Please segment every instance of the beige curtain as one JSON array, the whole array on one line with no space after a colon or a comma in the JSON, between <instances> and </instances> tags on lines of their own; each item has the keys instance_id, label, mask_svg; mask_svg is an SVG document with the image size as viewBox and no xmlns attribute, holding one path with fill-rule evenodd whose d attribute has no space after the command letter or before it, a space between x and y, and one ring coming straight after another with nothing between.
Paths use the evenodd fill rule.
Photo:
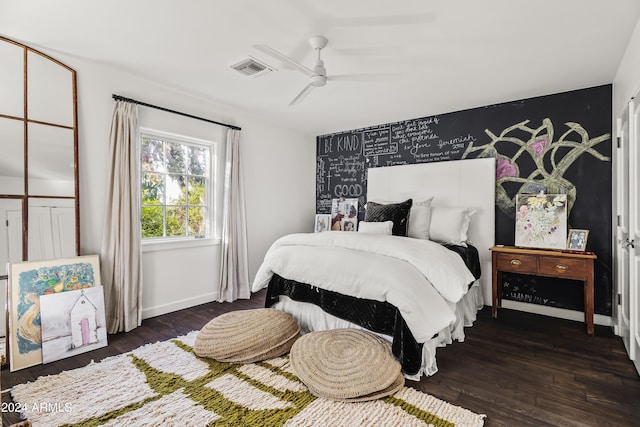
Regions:
<instances>
[{"instance_id":1,"label":"beige curtain","mask_svg":"<svg viewBox=\"0 0 640 427\"><path fill-rule=\"evenodd\" d=\"M227 129L225 170L223 204L223 220L221 238L221 251L220 284L218 301L222 302L250 298L250 286L248 272L246 217L244 195L240 157L240 130Z\"/></svg>"},{"instance_id":2,"label":"beige curtain","mask_svg":"<svg viewBox=\"0 0 640 427\"><path fill-rule=\"evenodd\" d=\"M138 112L137 105L116 100L114 107L110 137L109 160L109 176L106 200L105 219L101 255L101 267L105 298L105 304L108 332L113 333L132 330L141 324L142 316L141 294L142 290L142 281L141 232L139 208L140 200L138 170L139 157L137 153L138 123Z\"/></svg>"}]
</instances>

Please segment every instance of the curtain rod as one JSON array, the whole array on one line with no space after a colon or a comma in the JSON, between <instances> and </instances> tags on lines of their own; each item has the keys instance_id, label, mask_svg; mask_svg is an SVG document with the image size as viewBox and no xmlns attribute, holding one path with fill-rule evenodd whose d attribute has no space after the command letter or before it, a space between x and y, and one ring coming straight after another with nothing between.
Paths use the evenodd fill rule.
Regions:
<instances>
[{"instance_id":1,"label":"curtain rod","mask_svg":"<svg viewBox=\"0 0 640 427\"><path fill-rule=\"evenodd\" d=\"M143 102L133 99L124 97L119 95L113 94L112 96L115 101L122 101L136 104L156 109L199 120L223 126L233 129L237 130L241 130L241 128L237 126L224 123L208 119L185 113L177 111L154 105Z\"/></svg>"}]
</instances>

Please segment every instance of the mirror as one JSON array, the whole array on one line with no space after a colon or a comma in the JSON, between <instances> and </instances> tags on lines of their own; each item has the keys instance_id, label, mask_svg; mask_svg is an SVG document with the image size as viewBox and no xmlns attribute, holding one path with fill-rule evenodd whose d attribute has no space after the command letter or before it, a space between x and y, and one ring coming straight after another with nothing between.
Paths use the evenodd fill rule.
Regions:
<instances>
[{"instance_id":1,"label":"mirror","mask_svg":"<svg viewBox=\"0 0 640 427\"><path fill-rule=\"evenodd\" d=\"M58 61L29 47L0 36L0 61L3 65L0 71L0 175L0 219L7 227L0 227L0 292L5 311L0 322L0 359L6 361L7 313L7 263L79 256L79 203L77 131L77 96L75 71Z\"/></svg>"},{"instance_id":2,"label":"mirror","mask_svg":"<svg viewBox=\"0 0 640 427\"><path fill-rule=\"evenodd\" d=\"M2 156L0 156L0 194L9 195L24 195L24 125L22 121L6 119L0 117L0 138L2 149Z\"/></svg>"},{"instance_id":3,"label":"mirror","mask_svg":"<svg viewBox=\"0 0 640 427\"><path fill-rule=\"evenodd\" d=\"M74 134L73 129L62 128L34 123L28 123L28 190L30 195L47 196L64 196L73 197L75 192L74 183Z\"/></svg>"}]
</instances>

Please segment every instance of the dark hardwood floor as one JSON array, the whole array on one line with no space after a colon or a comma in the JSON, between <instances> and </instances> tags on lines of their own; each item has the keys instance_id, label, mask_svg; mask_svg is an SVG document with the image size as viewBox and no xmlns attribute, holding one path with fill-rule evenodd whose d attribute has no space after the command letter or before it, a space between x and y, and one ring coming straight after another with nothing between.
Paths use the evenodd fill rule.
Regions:
<instances>
[{"instance_id":1,"label":"dark hardwood floor","mask_svg":"<svg viewBox=\"0 0 640 427\"><path fill-rule=\"evenodd\" d=\"M503 309L498 319L491 319L490 308L484 307L473 327L466 329L466 340L437 350L439 373L418 382L407 381L407 385L449 402L486 415L485 426L640 426L640 378L628 358L621 340L607 327L596 326L595 336L588 337L583 323L569 321ZM108 347L45 365L36 366L12 373L6 367L2 371L2 390L34 379L40 376L53 374L134 349L144 344L168 339L199 329L212 318L228 311L263 307L265 294L263 290L250 299L229 303L211 303L145 320L142 326L128 333L110 335ZM2 412L3 426L18 422L17 414ZM2 394L2 402L10 402L9 392Z\"/></svg>"}]
</instances>

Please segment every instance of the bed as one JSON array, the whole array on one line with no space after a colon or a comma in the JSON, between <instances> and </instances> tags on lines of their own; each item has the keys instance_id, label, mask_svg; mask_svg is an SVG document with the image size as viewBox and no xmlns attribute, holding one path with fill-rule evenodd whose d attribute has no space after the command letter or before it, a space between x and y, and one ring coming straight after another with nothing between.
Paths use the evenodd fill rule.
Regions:
<instances>
[{"instance_id":1,"label":"bed","mask_svg":"<svg viewBox=\"0 0 640 427\"><path fill-rule=\"evenodd\" d=\"M495 184L495 159L488 158L423 164L370 168L368 172L367 210L358 232L329 231L318 233L300 233L283 236L272 245L257 273L252 288L253 293L268 287L265 305L290 313L299 323L303 332L342 328L364 328L391 342L394 355L400 360L405 377L415 380L437 372L436 348L464 339L464 327L471 326L484 302L490 300L490 255L488 249L494 244Z\"/></svg>"}]
</instances>

